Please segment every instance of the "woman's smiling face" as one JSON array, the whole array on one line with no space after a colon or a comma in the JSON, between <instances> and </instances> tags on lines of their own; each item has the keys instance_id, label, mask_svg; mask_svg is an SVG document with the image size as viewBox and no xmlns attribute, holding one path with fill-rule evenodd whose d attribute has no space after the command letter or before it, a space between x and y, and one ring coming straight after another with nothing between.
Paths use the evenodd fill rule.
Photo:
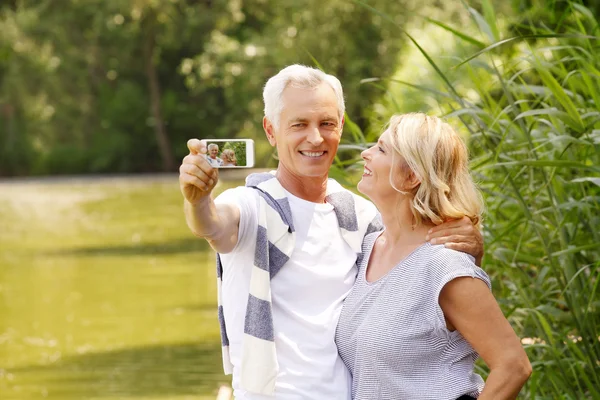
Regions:
<instances>
[{"instance_id":1,"label":"woman's smiling face","mask_svg":"<svg viewBox=\"0 0 600 400\"><path fill-rule=\"evenodd\" d=\"M394 160L398 160L398 154L394 155L394 150L391 144L391 136L389 130L386 130L380 137L377 143L373 146L361 153L361 156L365 162L363 175L361 180L358 184L358 190L371 198L376 197L380 197L388 193L397 192L390 183L390 176Z\"/></svg>"},{"instance_id":2,"label":"woman's smiling face","mask_svg":"<svg viewBox=\"0 0 600 400\"><path fill-rule=\"evenodd\" d=\"M361 155L365 163L362 178L357 187L359 191L367 196L376 204L382 201L389 202L391 198L400 196L403 197L410 196L409 194L419 183L414 174L404 159L395 149L392 143L393 138L393 134L388 128L379 138L378 142L370 148L362 152Z\"/></svg>"}]
</instances>

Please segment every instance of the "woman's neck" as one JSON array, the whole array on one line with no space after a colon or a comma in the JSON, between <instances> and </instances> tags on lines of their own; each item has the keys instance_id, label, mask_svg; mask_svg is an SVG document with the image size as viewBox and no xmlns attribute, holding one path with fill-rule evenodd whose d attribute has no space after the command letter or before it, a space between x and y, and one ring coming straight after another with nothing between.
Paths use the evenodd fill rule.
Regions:
<instances>
[{"instance_id":1,"label":"woman's neck","mask_svg":"<svg viewBox=\"0 0 600 400\"><path fill-rule=\"evenodd\" d=\"M424 243L428 232L434 225L427 221L422 221L417 224L410 208L410 202L408 198L402 197L395 205L391 202L386 202L386 207L379 208L383 223L386 230L382 233L382 237L388 245L393 247L400 246L410 246Z\"/></svg>"}]
</instances>

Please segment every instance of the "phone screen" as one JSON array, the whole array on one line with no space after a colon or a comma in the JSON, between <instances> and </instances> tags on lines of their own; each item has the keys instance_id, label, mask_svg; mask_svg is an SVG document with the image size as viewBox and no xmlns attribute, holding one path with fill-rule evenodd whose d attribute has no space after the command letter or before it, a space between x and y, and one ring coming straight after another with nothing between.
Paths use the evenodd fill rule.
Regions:
<instances>
[{"instance_id":1,"label":"phone screen","mask_svg":"<svg viewBox=\"0 0 600 400\"><path fill-rule=\"evenodd\" d=\"M213 167L222 168L248 168L254 166L254 156L253 141L249 139L211 139L206 140L207 146L207 151L206 158Z\"/></svg>"}]
</instances>

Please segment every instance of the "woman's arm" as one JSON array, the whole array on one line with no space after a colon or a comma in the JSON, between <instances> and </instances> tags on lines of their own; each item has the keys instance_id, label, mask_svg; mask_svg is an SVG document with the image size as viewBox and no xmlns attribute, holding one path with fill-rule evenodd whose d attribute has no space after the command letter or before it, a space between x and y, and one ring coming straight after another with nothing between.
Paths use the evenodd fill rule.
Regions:
<instances>
[{"instance_id":1,"label":"woman's arm","mask_svg":"<svg viewBox=\"0 0 600 400\"><path fill-rule=\"evenodd\" d=\"M486 284L479 279L468 277L459 277L446 284L440 294L439 303L444 313L448 329L452 330L457 329L462 335L480 355L491 370L479 400L486 400L515 399L524 384L532 373L531 365L518 337L502 313L495 299Z\"/></svg>"}]
</instances>

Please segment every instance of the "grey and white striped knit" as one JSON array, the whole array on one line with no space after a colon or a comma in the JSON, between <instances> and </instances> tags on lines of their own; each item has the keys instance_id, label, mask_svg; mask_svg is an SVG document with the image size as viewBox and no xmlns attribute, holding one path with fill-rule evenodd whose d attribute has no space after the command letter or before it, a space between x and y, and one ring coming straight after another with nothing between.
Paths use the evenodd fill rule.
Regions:
<instances>
[{"instance_id":1,"label":"grey and white striped knit","mask_svg":"<svg viewBox=\"0 0 600 400\"><path fill-rule=\"evenodd\" d=\"M254 261L251 276L249 294L245 317L240 378L240 385L243 390L258 394L273 395L279 368L277 359L272 311L272 303L270 281L290 258L295 246L295 233L292 214L285 190L276 178L274 172L268 173L250 174L246 180L246 186L256 189L259 194L258 226ZM326 202L333 206L343 238L360 259L363 239L369 233L383 229L380 217L375 207L366 200L345 189L333 179L329 179L327 185ZM229 342L224 318L221 286L223 270L219 255L217 255L218 315L221 331L224 372L230 375L234 370L229 357Z\"/></svg>"}]
</instances>

